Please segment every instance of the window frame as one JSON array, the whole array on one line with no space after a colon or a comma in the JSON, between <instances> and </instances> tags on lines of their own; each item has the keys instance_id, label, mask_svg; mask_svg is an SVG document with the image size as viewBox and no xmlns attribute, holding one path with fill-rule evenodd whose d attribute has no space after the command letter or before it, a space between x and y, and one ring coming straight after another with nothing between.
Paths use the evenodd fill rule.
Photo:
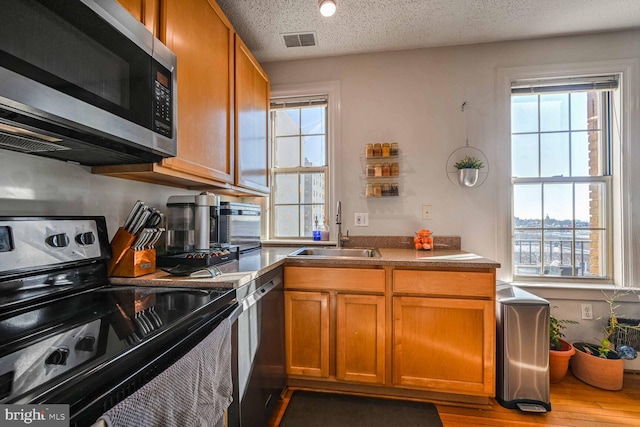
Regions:
<instances>
[{"instance_id":1,"label":"window frame","mask_svg":"<svg viewBox=\"0 0 640 427\"><path fill-rule=\"evenodd\" d=\"M613 154L612 149L613 137L610 122L613 108L611 99L613 95L601 91L597 94L600 96L599 111L600 122L599 131L602 139L600 173L592 176L559 176L511 177L511 231L513 236L512 243L511 260L515 263L515 232L520 231L539 231L541 235L541 242L545 241L545 231L552 230L545 226L545 219L541 217L540 227L516 227L515 221L515 186L520 185L532 185L539 184L541 188L541 216L545 206L544 190L547 185L560 184L570 184L574 187L577 184L603 183L606 204L605 208L606 216L603 225L597 228L605 232L606 244L603 248L606 252L606 263L605 267L606 275L597 277L583 276L562 276L546 274L530 275L518 274L512 266L512 276L514 281L547 282L551 280L564 283L573 283L579 281L583 281L591 283L608 284L613 283L613 267L614 225L612 219L613 199L615 195L612 190L612 170L611 165ZM510 135L538 135L538 150L540 154L542 136L560 132L569 134L569 144L573 137L571 133L580 133L586 131L569 129L561 131L545 131L540 129L540 96L546 93L530 94L538 96L538 130L534 132L515 132ZM576 231L593 229L577 227L574 223L571 228L563 228L562 231L572 232L573 237L571 243L572 266L577 262L574 244L578 242L575 238ZM543 166L541 157L538 155L538 175ZM541 251L541 266L545 267L544 256ZM572 203L572 210L576 208L575 199ZM568 90L557 93L565 94L572 91ZM512 94L511 99L515 96L523 96L518 94ZM569 100L569 110L573 103ZM573 164L570 160L569 170ZM572 116L570 109L568 118Z\"/></svg>"},{"instance_id":2,"label":"window frame","mask_svg":"<svg viewBox=\"0 0 640 427\"><path fill-rule=\"evenodd\" d=\"M337 139L340 134L340 81L327 81L311 83L284 85L274 85L271 89L271 99L285 98L306 97L317 95L324 95L328 96L326 116L326 136L327 140L326 155L327 165L323 167L297 168L286 168L290 170L301 170L305 172L313 172L320 168L325 170L325 218L331 219L331 206L335 205L335 200L339 200L340 194L337 194L335 182L339 182L339 168L335 167L336 149L339 145ZM275 186L275 173L272 166L271 171L271 177L273 184L270 196L264 205L265 211L265 228L264 232L266 242L284 242L288 243L299 242L309 243L313 242L312 237L276 237L274 228L273 193ZM335 236L334 230L335 226L332 221L328 221L331 236ZM272 148L275 140L270 139L269 143ZM273 166L273 157L269 162ZM274 137L270 130L270 138ZM322 244L328 244L324 240Z\"/></svg>"},{"instance_id":3,"label":"window frame","mask_svg":"<svg viewBox=\"0 0 640 427\"><path fill-rule=\"evenodd\" d=\"M513 273L512 244L511 152L511 86L513 82L530 79L559 77L571 75L593 75L616 74L620 76L620 101L618 111L618 121L621 127L613 131L619 142L619 151L614 157L615 167L619 168L619 176L613 179L614 225L614 255L616 259L612 273L614 286L640 287L640 266L634 266L633 260L640 256L640 222L633 219L631 207L640 203L640 189L632 184L638 181L636 174L640 165L640 121L631 119L637 117L640 113L638 105L633 100L637 99L640 85L639 70L640 59L635 58L577 63L566 63L512 67L497 67L496 72L496 129L497 153L508 161L497 163L497 189L496 220L497 230L496 251L501 261L501 267L497 272L498 281L514 282ZM532 283L550 289L556 289L556 293L562 293L562 288L583 288L588 289L607 288L612 285L576 280L569 284L556 281L554 277L547 280ZM527 285L527 282L515 282L519 285Z\"/></svg>"}]
</instances>

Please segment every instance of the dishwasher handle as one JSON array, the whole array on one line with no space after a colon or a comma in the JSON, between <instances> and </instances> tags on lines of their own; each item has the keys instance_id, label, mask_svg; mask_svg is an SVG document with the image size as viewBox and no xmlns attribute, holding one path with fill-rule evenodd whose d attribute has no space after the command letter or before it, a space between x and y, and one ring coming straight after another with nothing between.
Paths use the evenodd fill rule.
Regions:
<instances>
[{"instance_id":1,"label":"dishwasher handle","mask_svg":"<svg viewBox=\"0 0 640 427\"><path fill-rule=\"evenodd\" d=\"M254 305L282 282L281 278L277 277L263 285L252 293L246 296L240 303L238 307L234 310L230 316L230 319L233 323L244 311L246 311Z\"/></svg>"}]
</instances>

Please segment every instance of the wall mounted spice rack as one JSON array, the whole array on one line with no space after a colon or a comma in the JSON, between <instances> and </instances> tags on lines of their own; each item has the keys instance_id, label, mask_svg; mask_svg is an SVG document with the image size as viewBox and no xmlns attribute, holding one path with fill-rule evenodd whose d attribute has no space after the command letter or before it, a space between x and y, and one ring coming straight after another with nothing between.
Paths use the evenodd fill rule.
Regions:
<instances>
[{"instance_id":1,"label":"wall mounted spice rack","mask_svg":"<svg viewBox=\"0 0 640 427\"><path fill-rule=\"evenodd\" d=\"M365 197L370 198L396 197L400 195L399 187L400 167L400 156L398 143L394 142L392 143L386 143L366 144L365 149L365 156L363 157L365 185Z\"/></svg>"}]
</instances>

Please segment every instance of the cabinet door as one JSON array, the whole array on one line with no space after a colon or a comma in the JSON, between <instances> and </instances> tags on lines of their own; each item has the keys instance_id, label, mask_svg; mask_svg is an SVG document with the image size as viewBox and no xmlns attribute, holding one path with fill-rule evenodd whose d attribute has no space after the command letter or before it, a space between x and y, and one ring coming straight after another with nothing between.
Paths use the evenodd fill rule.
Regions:
<instances>
[{"instance_id":1,"label":"cabinet door","mask_svg":"<svg viewBox=\"0 0 640 427\"><path fill-rule=\"evenodd\" d=\"M233 122L233 97L234 69L233 65L234 33L231 24L213 0L183 0L179 1L161 0L163 30L160 37L178 57L177 72L178 117L177 124L178 157L163 160L162 165L175 170L206 178L229 183L233 183L234 173Z\"/></svg>"},{"instance_id":2,"label":"cabinet door","mask_svg":"<svg viewBox=\"0 0 640 427\"><path fill-rule=\"evenodd\" d=\"M329 294L317 292L300 292L286 291L285 296L285 335L286 365L287 375L301 375L327 378L329 374Z\"/></svg>"},{"instance_id":3,"label":"cabinet door","mask_svg":"<svg viewBox=\"0 0 640 427\"><path fill-rule=\"evenodd\" d=\"M157 37L159 32L159 0L118 0L119 3L132 15Z\"/></svg>"},{"instance_id":4,"label":"cabinet door","mask_svg":"<svg viewBox=\"0 0 640 427\"><path fill-rule=\"evenodd\" d=\"M268 137L270 98L270 82L268 76L236 33L235 56L235 103L236 159L236 185L247 188L267 193L269 192L269 141Z\"/></svg>"},{"instance_id":5,"label":"cabinet door","mask_svg":"<svg viewBox=\"0 0 640 427\"><path fill-rule=\"evenodd\" d=\"M385 379L385 296L365 295L352 295L338 294L337 299L337 324L336 379L346 381L383 384Z\"/></svg>"},{"instance_id":6,"label":"cabinet door","mask_svg":"<svg viewBox=\"0 0 640 427\"><path fill-rule=\"evenodd\" d=\"M394 353L393 372L394 384L404 386L433 389L445 392L493 396L495 389L495 324L494 301L416 297L393 297L394 337Z\"/></svg>"}]
</instances>

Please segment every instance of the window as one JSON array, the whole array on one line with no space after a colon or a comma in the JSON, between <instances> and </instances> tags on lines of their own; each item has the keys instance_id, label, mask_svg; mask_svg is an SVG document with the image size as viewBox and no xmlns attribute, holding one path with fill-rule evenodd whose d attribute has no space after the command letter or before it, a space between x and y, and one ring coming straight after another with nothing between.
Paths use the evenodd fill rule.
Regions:
<instances>
[{"instance_id":1,"label":"window","mask_svg":"<svg viewBox=\"0 0 640 427\"><path fill-rule=\"evenodd\" d=\"M613 193L612 188L612 152L613 94L618 82L615 76L584 78L512 83L511 99L512 243L513 276L515 280L556 277L612 281L612 224L611 211Z\"/></svg>"},{"instance_id":2,"label":"window","mask_svg":"<svg viewBox=\"0 0 640 427\"><path fill-rule=\"evenodd\" d=\"M311 238L316 218L319 226L329 219L327 213L329 172L328 157L328 95L317 96L276 98L271 100L272 158L272 180L270 237L275 239L300 238Z\"/></svg>"}]
</instances>

